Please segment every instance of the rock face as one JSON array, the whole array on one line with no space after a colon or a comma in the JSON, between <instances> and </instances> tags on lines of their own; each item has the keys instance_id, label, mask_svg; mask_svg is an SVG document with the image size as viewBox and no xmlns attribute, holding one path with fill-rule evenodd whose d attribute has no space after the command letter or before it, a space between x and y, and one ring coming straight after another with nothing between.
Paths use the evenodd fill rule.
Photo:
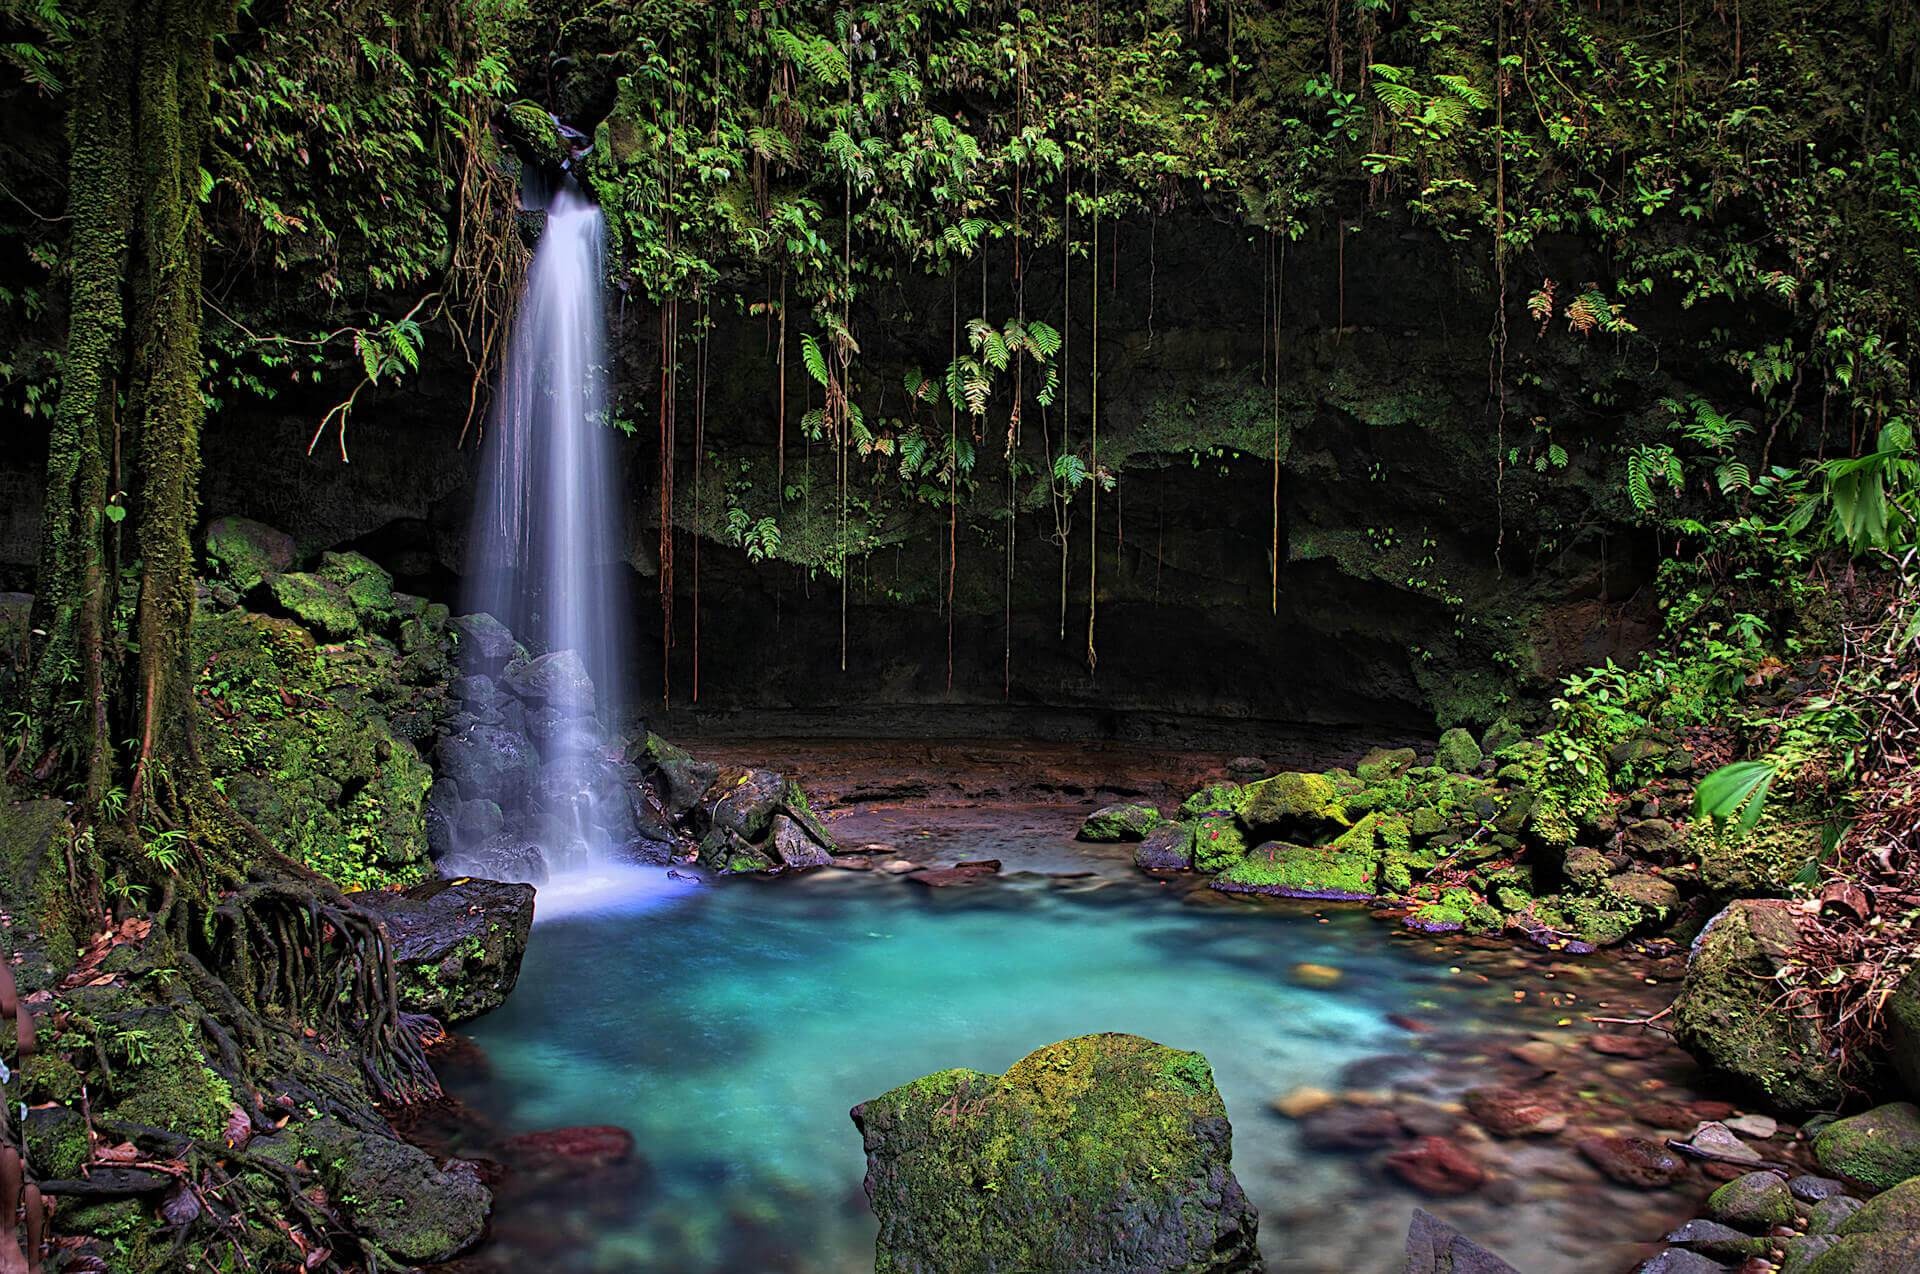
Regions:
<instances>
[{"instance_id":1,"label":"rock face","mask_svg":"<svg viewBox=\"0 0 1920 1274\"><path fill-rule=\"evenodd\" d=\"M875 1274L956 1274L960 1271L1062 1270L1164 1274L1261 1270L1254 1213L1231 1170L1231 1130L1206 1058L1131 1035L1103 1034L1066 1040L1027 1055L999 1077L959 1068L927 1076L853 1108L868 1158L866 1193L880 1221Z\"/></svg>"},{"instance_id":2,"label":"rock face","mask_svg":"<svg viewBox=\"0 0 1920 1274\"><path fill-rule=\"evenodd\" d=\"M1912 1099L1920 1100L1920 970L1916 970L1904 980L1886 1004L1884 1014L1887 1051L1893 1067Z\"/></svg>"},{"instance_id":3,"label":"rock face","mask_svg":"<svg viewBox=\"0 0 1920 1274\"><path fill-rule=\"evenodd\" d=\"M1703 1062L1765 1096L1773 1104L1791 1113L1836 1106L1844 1094L1836 1063L1827 1050L1814 1020L1777 1007L1777 975L1796 937L1790 904L1779 900L1747 900L1731 904L1711 921L1697 940L1673 1014L1676 1039Z\"/></svg>"},{"instance_id":4,"label":"rock face","mask_svg":"<svg viewBox=\"0 0 1920 1274\"><path fill-rule=\"evenodd\" d=\"M516 984L534 913L535 890L531 885L474 879L436 879L400 893L370 892L353 895L355 901L381 918L390 938L404 1006L411 1011L429 1013L448 1026L467 1021L500 1006Z\"/></svg>"},{"instance_id":5,"label":"rock face","mask_svg":"<svg viewBox=\"0 0 1920 1274\"><path fill-rule=\"evenodd\" d=\"M1908 1102L1886 1104L1855 1116L1835 1121L1822 1129L1814 1139L1814 1154L1824 1172L1882 1191L1920 1174L1920 1109Z\"/></svg>"}]
</instances>

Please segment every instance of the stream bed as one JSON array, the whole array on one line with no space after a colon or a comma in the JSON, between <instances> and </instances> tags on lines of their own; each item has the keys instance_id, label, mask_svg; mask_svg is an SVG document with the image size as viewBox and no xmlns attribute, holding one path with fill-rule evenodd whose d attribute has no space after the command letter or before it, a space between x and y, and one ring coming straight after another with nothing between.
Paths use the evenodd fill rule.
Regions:
<instances>
[{"instance_id":1,"label":"stream bed","mask_svg":"<svg viewBox=\"0 0 1920 1274\"><path fill-rule=\"evenodd\" d=\"M1411 1209L1424 1205L1531 1274L1625 1271L1651 1250L1643 1243L1688 1214L1711 1183L1701 1175L1658 1193L1613 1186L1572 1149L1577 1134L1653 1130L1730 1109L1704 1099L1693 1064L1672 1046L1638 1058L1593 1051L1589 1016L1638 1017L1665 1005L1678 961L1573 960L1497 942L1410 934L1350 906L1230 898L1133 873L1127 846L1084 846L1071 838L1089 803L1062 799L967 805L853 804L833 822L842 843L935 863L997 856L1004 874L976 885L936 890L878 870L696 884L644 871L540 912L517 990L441 1066L462 1111L439 1132L443 1149L497 1161L493 1237L459 1266L474 1271L549 1269L595 1274L851 1274L872 1269L875 1225L860 1189L865 1160L848 1108L919 1075L957 1065L997 1072L1038 1046L1091 1031L1128 1031L1208 1056L1234 1125L1234 1169L1256 1207L1270 1270L1396 1271ZM1489 1169L1489 1184L1461 1198L1425 1199L1381 1171L1378 1152L1315 1145L1271 1103L1306 1086L1345 1097L1349 1111L1388 1105L1416 1132L1440 1131L1470 1148ZM1551 1087L1575 1108L1574 1127L1556 1137L1494 1142L1460 1114L1458 1093L1485 1084ZM501 1146L518 1132L606 1124L630 1130L638 1150L620 1162L518 1164Z\"/></svg>"}]
</instances>

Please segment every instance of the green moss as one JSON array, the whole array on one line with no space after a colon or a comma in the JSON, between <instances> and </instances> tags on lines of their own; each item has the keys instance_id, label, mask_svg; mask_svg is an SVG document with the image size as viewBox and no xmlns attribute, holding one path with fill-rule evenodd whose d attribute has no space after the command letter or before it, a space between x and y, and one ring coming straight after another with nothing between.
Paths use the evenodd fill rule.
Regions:
<instances>
[{"instance_id":1,"label":"green moss","mask_svg":"<svg viewBox=\"0 0 1920 1274\"><path fill-rule=\"evenodd\" d=\"M1079 839L1094 842L1115 842L1141 839L1163 821L1158 811L1151 806L1132 804L1120 804L1103 807L1087 817L1079 832Z\"/></svg>"},{"instance_id":2,"label":"green moss","mask_svg":"<svg viewBox=\"0 0 1920 1274\"><path fill-rule=\"evenodd\" d=\"M1756 827L1742 835L1735 826L1716 827L1705 818L1688 825L1687 844L1697 858L1702 886L1724 897L1778 896L1788 893L1796 877L1822 856L1821 819L1817 812L1803 807L1777 808L1769 805Z\"/></svg>"},{"instance_id":3,"label":"green moss","mask_svg":"<svg viewBox=\"0 0 1920 1274\"><path fill-rule=\"evenodd\" d=\"M371 629L381 628L396 617L397 607L392 578L385 570L359 553L330 553L323 553L316 575L340 587L361 624Z\"/></svg>"},{"instance_id":4,"label":"green moss","mask_svg":"<svg viewBox=\"0 0 1920 1274\"><path fill-rule=\"evenodd\" d=\"M268 588L277 605L302 624L328 639L341 641L360 632L360 617L344 588L334 581L306 572L273 576L268 582Z\"/></svg>"},{"instance_id":5,"label":"green moss","mask_svg":"<svg viewBox=\"0 0 1920 1274\"><path fill-rule=\"evenodd\" d=\"M1411 926L1435 932L1466 930L1474 932L1497 932L1504 922L1498 910L1471 889L1456 886L1445 889L1437 898L1419 905L1409 912L1406 922Z\"/></svg>"},{"instance_id":6,"label":"green moss","mask_svg":"<svg viewBox=\"0 0 1920 1274\"><path fill-rule=\"evenodd\" d=\"M1814 1155L1823 1170L1876 1190L1885 1190L1920 1175L1920 1110L1911 1103L1891 1103L1829 1124L1814 1137Z\"/></svg>"},{"instance_id":7,"label":"green moss","mask_svg":"<svg viewBox=\"0 0 1920 1274\"><path fill-rule=\"evenodd\" d=\"M101 1042L117 1063L108 1092L107 1114L115 1118L172 1130L198 1139L211 1140L219 1137L234 1097L230 1085L208 1067L191 1023L162 1009L119 1017L103 1029Z\"/></svg>"},{"instance_id":8,"label":"green moss","mask_svg":"<svg viewBox=\"0 0 1920 1274\"><path fill-rule=\"evenodd\" d=\"M1209 785L1190 795L1181 805L1180 813L1183 818L1196 818L1212 813L1237 812L1240 806L1242 789L1240 784L1224 782Z\"/></svg>"},{"instance_id":9,"label":"green moss","mask_svg":"<svg viewBox=\"0 0 1920 1274\"><path fill-rule=\"evenodd\" d=\"M1452 773L1467 773L1478 767L1483 758L1481 747L1468 730L1456 727L1442 733L1436 751L1436 764Z\"/></svg>"},{"instance_id":10,"label":"green moss","mask_svg":"<svg viewBox=\"0 0 1920 1274\"><path fill-rule=\"evenodd\" d=\"M1334 779L1325 773L1285 772L1246 786L1239 793L1238 811L1245 825L1254 830L1281 828L1323 828L1346 825L1349 819Z\"/></svg>"},{"instance_id":11,"label":"green moss","mask_svg":"<svg viewBox=\"0 0 1920 1274\"><path fill-rule=\"evenodd\" d=\"M1223 815L1210 815L1191 820L1189 824L1192 830L1192 860L1194 869L1204 873L1225 871L1240 861L1248 853L1248 842L1238 823L1231 817Z\"/></svg>"},{"instance_id":12,"label":"green moss","mask_svg":"<svg viewBox=\"0 0 1920 1274\"><path fill-rule=\"evenodd\" d=\"M1269 842L1256 846L1214 880L1213 887L1224 892L1266 893L1296 897L1363 899L1379 894L1381 847L1373 828L1378 815L1370 815L1344 835L1325 847Z\"/></svg>"}]
</instances>

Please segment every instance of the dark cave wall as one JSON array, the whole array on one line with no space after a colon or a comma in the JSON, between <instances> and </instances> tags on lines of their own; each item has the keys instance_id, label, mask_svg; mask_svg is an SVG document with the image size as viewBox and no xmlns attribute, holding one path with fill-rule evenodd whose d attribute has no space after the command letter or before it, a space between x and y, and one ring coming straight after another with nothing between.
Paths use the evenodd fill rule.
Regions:
<instances>
[{"instance_id":1,"label":"dark cave wall","mask_svg":"<svg viewBox=\"0 0 1920 1274\"><path fill-rule=\"evenodd\" d=\"M1516 689L1639 646L1651 633L1636 597L1654 562L1648 535L1626 532L1611 446L1685 368L1674 358L1654 374L1658 321L1633 345L1512 325L1505 433L1517 461L1498 464L1501 425L1488 403L1492 296L1478 268L1417 231L1325 229L1272 260L1264 241L1222 222L1184 216L1107 228L1100 257L1101 459L1118 481L1100 500L1096 668L1086 666L1089 506L1083 489L1068 526L1066 637L1060 611L1061 556L1043 486L1042 413L1028 404L1010 579L1001 401L978 428L979 488L961 497L949 691L945 510L910 498L879 459L857 463L850 482L863 551L848 561L846 672L840 671L841 587L831 573L831 454L800 435L806 378L790 347L786 482L798 498L781 500L775 475L774 360L763 320L716 316L704 425L706 451L695 473L687 357L679 432L673 698L684 703L694 687L694 527L698 527L699 690L703 709L1010 703L1279 721L1424 725L1497 716ZM306 455L313 425L331 401L313 388L229 406L209 420L202 489L206 514L240 513L290 530L307 551L352 544L382 561L410 587L456 602L477 451L458 443L471 381L440 345L423 375L364 399L349 424L347 463L330 435ZM638 629L636 684L662 686L658 556L656 312L616 297L609 305L624 416L637 426L622 453ZM873 422L904 416L903 369L945 362L955 301L952 281L920 278L880 285L855 314L863 399ZM0 572L24 586L36 547L40 456L30 428L0 451ZM1091 420L1091 265L1074 262L1067 435L1083 455ZM784 541L778 559L756 563L725 540L728 501L779 521ZM1064 311L1057 251L1028 263L1026 311L1060 325ZM987 253L985 313L998 323L1016 311L1009 250ZM1279 598L1270 599L1275 409L1279 415ZM982 311L979 272L966 266L959 282L959 321ZM1548 439L1566 447L1566 470L1534 470ZM1277 389L1269 327L1274 286L1280 291ZM1056 446L1063 414L1056 406L1043 425Z\"/></svg>"}]
</instances>

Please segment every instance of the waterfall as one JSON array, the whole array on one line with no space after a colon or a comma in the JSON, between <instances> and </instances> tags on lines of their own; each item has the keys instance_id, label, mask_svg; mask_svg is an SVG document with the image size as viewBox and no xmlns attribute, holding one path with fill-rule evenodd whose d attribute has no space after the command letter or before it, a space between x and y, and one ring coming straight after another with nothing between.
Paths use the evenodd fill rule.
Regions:
<instances>
[{"instance_id":1,"label":"waterfall","mask_svg":"<svg viewBox=\"0 0 1920 1274\"><path fill-rule=\"evenodd\" d=\"M492 614L520 638L581 655L595 684L600 719L613 726L625 705L618 576L622 558L615 487L616 462L607 425L602 213L569 181L552 197L517 316L484 454L470 559L471 609Z\"/></svg>"},{"instance_id":2,"label":"waterfall","mask_svg":"<svg viewBox=\"0 0 1920 1274\"><path fill-rule=\"evenodd\" d=\"M454 690L461 705L438 745L444 784L435 784L447 871L540 883L567 873L577 886L620 862L663 859L666 833L649 821L621 731L626 727L626 615L617 456L609 420L603 282L604 219L569 178L552 196L513 326L512 338L484 441L470 538L462 641L463 677Z\"/></svg>"}]
</instances>

